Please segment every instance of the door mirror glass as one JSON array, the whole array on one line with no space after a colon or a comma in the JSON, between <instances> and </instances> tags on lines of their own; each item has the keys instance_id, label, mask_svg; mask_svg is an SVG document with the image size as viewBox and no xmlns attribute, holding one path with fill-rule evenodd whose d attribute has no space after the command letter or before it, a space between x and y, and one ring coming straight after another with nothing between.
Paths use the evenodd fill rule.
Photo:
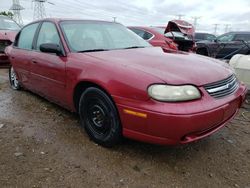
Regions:
<instances>
[{"instance_id":1,"label":"door mirror glass","mask_svg":"<svg viewBox=\"0 0 250 188\"><path fill-rule=\"evenodd\" d=\"M57 56L62 56L63 54L63 52L60 46L60 45L52 43L43 43L45 44L41 44L40 47L40 51L42 52L49 53L53 53L59 55Z\"/></svg>"}]
</instances>

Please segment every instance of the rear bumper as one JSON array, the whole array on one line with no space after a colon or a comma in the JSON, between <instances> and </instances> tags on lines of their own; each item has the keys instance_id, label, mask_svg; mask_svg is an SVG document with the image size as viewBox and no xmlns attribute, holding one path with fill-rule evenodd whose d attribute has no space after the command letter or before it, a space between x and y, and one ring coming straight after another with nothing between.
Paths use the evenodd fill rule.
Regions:
<instances>
[{"instance_id":1,"label":"rear bumper","mask_svg":"<svg viewBox=\"0 0 250 188\"><path fill-rule=\"evenodd\" d=\"M233 99L213 109L194 113L181 114L163 113L153 111L149 110L144 110L128 106L118 104L118 109L120 114L121 120L123 127L123 135L128 138L135 139L140 141L163 145L172 145L185 144L199 140L212 134L224 127L226 123L232 119L237 113L242 104L245 99L246 93L247 91L245 86L241 86L240 91L237 92L237 96L233 97ZM124 113L124 109L128 109L134 111L145 114L147 115L143 117L139 117L134 115ZM182 108L182 104L180 103L175 105L175 108L173 108L173 113L177 108Z\"/></svg>"},{"instance_id":2,"label":"rear bumper","mask_svg":"<svg viewBox=\"0 0 250 188\"><path fill-rule=\"evenodd\" d=\"M0 67L6 67L10 66L10 63L8 57L5 53L0 53Z\"/></svg>"}]
</instances>

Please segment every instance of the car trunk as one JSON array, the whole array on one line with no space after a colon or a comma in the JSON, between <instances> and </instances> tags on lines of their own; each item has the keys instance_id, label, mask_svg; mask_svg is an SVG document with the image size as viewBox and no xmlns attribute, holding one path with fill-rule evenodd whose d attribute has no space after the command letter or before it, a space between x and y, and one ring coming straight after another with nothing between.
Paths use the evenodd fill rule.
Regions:
<instances>
[{"instance_id":1,"label":"car trunk","mask_svg":"<svg viewBox=\"0 0 250 188\"><path fill-rule=\"evenodd\" d=\"M194 27L189 23L185 21L181 20L171 20L173 21L169 21L164 33L166 37L171 38L174 42L178 44L178 49L182 51L188 51L186 52L192 51L195 43L194 40Z\"/></svg>"}]
</instances>

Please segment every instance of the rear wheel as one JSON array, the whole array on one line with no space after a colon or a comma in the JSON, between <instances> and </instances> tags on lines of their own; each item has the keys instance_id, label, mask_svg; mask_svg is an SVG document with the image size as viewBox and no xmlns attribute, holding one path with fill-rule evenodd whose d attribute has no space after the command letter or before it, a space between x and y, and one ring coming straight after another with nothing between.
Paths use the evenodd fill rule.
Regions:
<instances>
[{"instance_id":1,"label":"rear wheel","mask_svg":"<svg viewBox=\"0 0 250 188\"><path fill-rule=\"evenodd\" d=\"M208 56L208 52L206 48L200 48L202 49L197 49L196 53L201 55Z\"/></svg>"},{"instance_id":2,"label":"rear wheel","mask_svg":"<svg viewBox=\"0 0 250 188\"><path fill-rule=\"evenodd\" d=\"M92 87L85 90L82 95L80 100L79 109L81 124L85 129L90 138L97 143L106 147L111 147L118 143L121 139L122 135L121 126L118 113L116 108L113 102L107 94L101 90L97 88Z\"/></svg>"},{"instance_id":3,"label":"rear wheel","mask_svg":"<svg viewBox=\"0 0 250 188\"><path fill-rule=\"evenodd\" d=\"M9 78L10 84L12 88L12 89L16 90L20 90L21 88L21 86L19 82L15 71L12 65L9 69Z\"/></svg>"}]
</instances>

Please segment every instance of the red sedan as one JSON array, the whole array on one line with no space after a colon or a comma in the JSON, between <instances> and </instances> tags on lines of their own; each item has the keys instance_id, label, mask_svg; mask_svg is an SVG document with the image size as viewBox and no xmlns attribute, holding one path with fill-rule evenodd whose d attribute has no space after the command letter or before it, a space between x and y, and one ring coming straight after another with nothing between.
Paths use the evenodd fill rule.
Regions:
<instances>
[{"instance_id":1,"label":"red sedan","mask_svg":"<svg viewBox=\"0 0 250 188\"><path fill-rule=\"evenodd\" d=\"M9 66L9 62L8 58L5 54L4 52L5 48L11 44L14 41L16 33L17 33L19 29L20 31L20 27L14 21L9 18L5 16L0 16L0 67L4 67Z\"/></svg>"},{"instance_id":2,"label":"red sedan","mask_svg":"<svg viewBox=\"0 0 250 188\"><path fill-rule=\"evenodd\" d=\"M111 146L119 142L122 136L146 142L161 144L183 144L198 140L212 134L224 126L230 119L234 117L244 100L247 88L239 82L227 64L219 61L188 53L165 53L160 47L153 47L121 24L110 22L78 20L69 20L48 19L34 22L24 27L17 36L14 44L6 49L12 65L10 69L10 82L13 89L26 88L74 112L79 113L81 123L92 140L104 146Z\"/></svg>"},{"instance_id":3,"label":"red sedan","mask_svg":"<svg viewBox=\"0 0 250 188\"><path fill-rule=\"evenodd\" d=\"M139 36L150 43L151 45L161 47L165 50L167 51L172 50L178 50L178 46L173 40L168 38L165 36L164 35L161 30L162 30L161 28L153 27L146 27L134 26L130 26L132 27L127 27L134 32ZM164 33L164 28L163 31Z\"/></svg>"}]
</instances>

